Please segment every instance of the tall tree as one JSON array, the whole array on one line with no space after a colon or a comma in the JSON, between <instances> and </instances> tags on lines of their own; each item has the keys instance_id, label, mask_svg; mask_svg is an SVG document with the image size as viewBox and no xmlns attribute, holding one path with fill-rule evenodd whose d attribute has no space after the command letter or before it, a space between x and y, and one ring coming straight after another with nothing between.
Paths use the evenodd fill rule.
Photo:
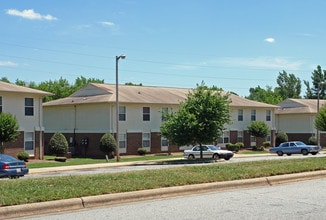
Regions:
<instances>
[{"instance_id":1,"label":"tall tree","mask_svg":"<svg viewBox=\"0 0 326 220\"><path fill-rule=\"evenodd\" d=\"M325 99L326 97L326 85L320 83L326 82L326 70L322 70L321 66L319 64L317 67L312 73L311 80L312 78L312 87L310 87L310 83L308 81L304 81L305 84L307 88L305 98L310 99L317 99L318 95L318 89L319 91L319 95L321 99Z\"/></svg>"},{"instance_id":2,"label":"tall tree","mask_svg":"<svg viewBox=\"0 0 326 220\"><path fill-rule=\"evenodd\" d=\"M287 74L286 71L283 70L283 72L280 72L278 77L277 80L278 87L275 88L275 92L279 94L283 100L287 99L288 98L300 98L301 90L301 80L298 78L293 74Z\"/></svg>"},{"instance_id":3,"label":"tall tree","mask_svg":"<svg viewBox=\"0 0 326 220\"><path fill-rule=\"evenodd\" d=\"M201 85L197 85L197 88L188 94L186 100L180 104L180 108L177 112L167 115L167 120L161 125L161 134L174 144L180 145L198 144L201 146L206 143L211 143L217 140L221 135L224 129L224 125L230 122L230 113L231 111L229 105L230 103L229 96L222 92L222 90L215 87L209 88L202 83ZM203 157L201 149L201 158Z\"/></svg>"},{"instance_id":4,"label":"tall tree","mask_svg":"<svg viewBox=\"0 0 326 220\"><path fill-rule=\"evenodd\" d=\"M276 104L282 101L283 101L282 97L276 92L272 90L272 87L268 86L267 85L266 90L259 86L255 88L250 88L249 92L250 92L249 96L245 97L248 99L253 100L260 102L271 104Z\"/></svg>"}]
</instances>

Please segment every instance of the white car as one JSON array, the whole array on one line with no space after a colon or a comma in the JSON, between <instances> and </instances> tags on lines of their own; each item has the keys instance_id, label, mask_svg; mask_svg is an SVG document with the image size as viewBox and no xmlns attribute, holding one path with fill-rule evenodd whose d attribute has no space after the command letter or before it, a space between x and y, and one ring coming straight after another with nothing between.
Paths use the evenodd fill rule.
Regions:
<instances>
[{"instance_id":1,"label":"white car","mask_svg":"<svg viewBox=\"0 0 326 220\"><path fill-rule=\"evenodd\" d=\"M233 157L234 153L232 151L226 150L222 150L219 146L211 145L203 145L201 146L202 148L203 158L211 158L216 160L217 159L224 158L222 159L228 160ZM200 148L199 144L198 146L194 146L192 149L188 150L184 150L184 158L189 159L193 159L200 158Z\"/></svg>"}]
</instances>

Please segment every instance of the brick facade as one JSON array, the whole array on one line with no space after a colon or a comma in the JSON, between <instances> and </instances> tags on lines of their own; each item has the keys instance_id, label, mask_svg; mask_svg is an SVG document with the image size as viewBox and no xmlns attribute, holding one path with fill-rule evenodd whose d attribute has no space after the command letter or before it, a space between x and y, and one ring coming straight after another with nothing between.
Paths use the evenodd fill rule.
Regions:
<instances>
[{"instance_id":1,"label":"brick facade","mask_svg":"<svg viewBox=\"0 0 326 220\"><path fill-rule=\"evenodd\" d=\"M17 157L17 154L24 151L24 132L20 132L20 134L16 140L17 141L4 143L4 148L5 146L4 153L7 154L8 154L12 156ZM43 135L43 132L37 131L35 131L34 134L35 134L34 139L34 156L33 156L30 158L37 159L42 159L43 155L42 154L40 158L40 146L44 147L44 143L41 143L40 145L40 135ZM44 153L43 149L42 150Z\"/></svg>"}]
</instances>

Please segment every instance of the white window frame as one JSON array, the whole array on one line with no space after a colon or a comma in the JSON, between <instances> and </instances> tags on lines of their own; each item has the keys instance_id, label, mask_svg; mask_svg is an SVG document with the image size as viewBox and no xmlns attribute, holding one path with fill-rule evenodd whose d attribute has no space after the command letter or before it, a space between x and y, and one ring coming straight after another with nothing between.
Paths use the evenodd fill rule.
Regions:
<instances>
[{"instance_id":1,"label":"white window frame","mask_svg":"<svg viewBox=\"0 0 326 220\"><path fill-rule=\"evenodd\" d=\"M120 132L119 137L119 148L125 149L126 147L126 143L127 145L126 140L126 134L121 134Z\"/></svg>"},{"instance_id":2,"label":"white window frame","mask_svg":"<svg viewBox=\"0 0 326 220\"><path fill-rule=\"evenodd\" d=\"M151 133L142 133L142 147L146 148L150 148L151 146L150 147L151 139Z\"/></svg>"},{"instance_id":3,"label":"white window frame","mask_svg":"<svg viewBox=\"0 0 326 220\"><path fill-rule=\"evenodd\" d=\"M256 121L256 110L251 110L251 121Z\"/></svg>"},{"instance_id":4,"label":"white window frame","mask_svg":"<svg viewBox=\"0 0 326 220\"><path fill-rule=\"evenodd\" d=\"M35 136L34 132L26 132L25 130L24 135L24 151L28 153L30 156L34 156L35 144Z\"/></svg>"},{"instance_id":5,"label":"white window frame","mask_svg":"<svg viewBox=\"0 0 326 220\"><path fill-rule=\"evenodd\" d=\"M25 116L34 116L34 99L32 98L25 98L24 101ZM32 100L32 104L31 102L32 105L28 105L31 103L26 103L30 101L30 100Z\"/></svg>"},{"instance_id":6,"label":"white window frame","mask_svg":"<svg viewBox=\"0 0 326 220\"><path fill-rule=\"evenodd\" d=\"M126 107L124 106L119 106L119 121L126 121L126 116L127 118L126 113Z\"/></svg>"},{"instance_id":7,"label":"white window frame","mask_svg":"<svg viewBox=\"0 0 326 220\"><path fill-rule=\"evenodd\" d=\"M143 107L143 121L150 121L150 107ZM145 112L145 108L147 110L148 108L148 112Z\"/></svg>"},{"instance_id":8,"label":"white window frame","mask_svg":"<svg viewBox=\"0 0 326 220\"><path fill-rule=\"evenodd\" d=\"M243 109L238 109L238 121L243 121Z\"/></svg>"},{"instance_id":9,"label":"white window frame","mask_svg":"<svg viewBox=\"0 0 326 220\"><path fill-rule=\"evenodd\" d=\"M266 110L266 121L271 121L271 110Z\"/></svg>"},{"instance_id":10,"label":"white window frame","mask_svg":"<svg viewBox=\"0 0 326 220\"><path fill-rule=\"evenodd\" d=\"M237 131L237 142L243 142L243 136L244 132L242 131Z\"/></svg>"}]
</instances>

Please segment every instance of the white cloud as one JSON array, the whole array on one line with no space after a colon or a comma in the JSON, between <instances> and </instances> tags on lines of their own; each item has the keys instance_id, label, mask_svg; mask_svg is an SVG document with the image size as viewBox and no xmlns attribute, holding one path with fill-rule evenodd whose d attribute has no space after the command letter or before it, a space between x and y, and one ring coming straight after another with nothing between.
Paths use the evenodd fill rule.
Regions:
<instances>
[{"instance_id":1,"label":"white cloud","mask_svg":"<svg viewBox=\"0 0 326 220\"><path fill-rule=\"evenodd\" d=\"M10 67L17 66L17 64L10 61L0 61L0 66L9 66Z\"/></svg>"},{"instance_id":2,"label":"white cloud","mask_svg":"<svg viewBox=\"0 0 326 220\"><path fill-rule=\"evenodd\" d=\"M230 57L232 58L227 58L219 59L218 64L221 65L229 67L237 67L255 69L268 69L285 70L283 69L290 70L299 70L303 64L303 62L301 61L294 61L288 58L284 57L265 57L243 58L236 58Z\"/></svg>"},{"instance_id":3,"label":"white cloud","mask_svg":"<svg viewBox=\"0 0 326 220\"><path fill-rule=\"evenodd\" d=\"M112 22L108 21L103 21L99 23L102 24L104 26L108 26L111 27L116 25Z\"/></svg>"},{"instance_id":4,"label":"white cloud","mask_svg":"<svg viewBox=\"0 0 326 220\"><path fill-rule=\"evenodd\" d=\"M270 43L274 43L275 41L275 39L273 38L268 38L264 39L264 41Z\"/></svg>"},{"instance_id":5,"label":"white cloud","mask_svg":"<svg viewBox=\"0 0 326 220\"><path fill-rule=\"evenodd\" d=\"M43 15L39 13L36 13L33 9L29 9L21 11L14 9L9 9L5 12L9 15L21 17L26 19L35 20L57 20L57 18L53 16L48 14L49 15Z\"/></svg>"}]
</instances>

